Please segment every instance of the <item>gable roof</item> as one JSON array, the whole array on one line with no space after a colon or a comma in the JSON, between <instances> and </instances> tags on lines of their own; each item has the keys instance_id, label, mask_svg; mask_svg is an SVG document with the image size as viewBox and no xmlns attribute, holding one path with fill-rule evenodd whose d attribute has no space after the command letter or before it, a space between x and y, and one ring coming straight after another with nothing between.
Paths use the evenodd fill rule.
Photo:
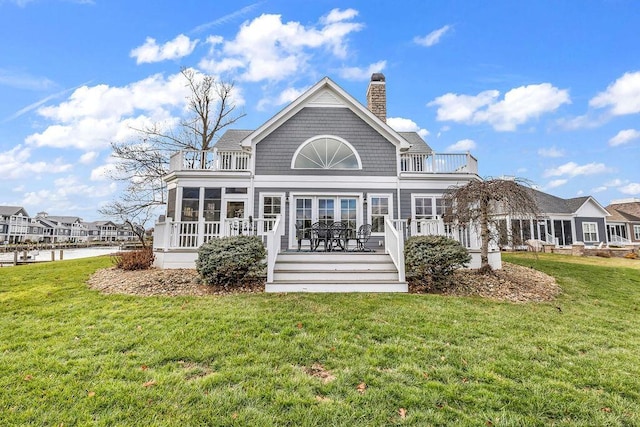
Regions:
<instances>
[{"instance_id":1,"label":"gable roof","mask_svg":"<svg viewBox=\"0 0 640 427\"><path fill-rule=\"evenodd\" d=\"M241 143L242 147L250 148L257 144L279 126L306 106L312 102L327 105L331 103L339 103L341 107L347 107L389 141L404 151L410 149L410 143L397 132L376 116L353 97L345 91L328 77L325 77L257 129L244 137Z\"/></svg>"},{"instance_id":2,"label":"gable roof","mask_svg":"<svg viewBox=\"0 0 640 427\"><path fill-rule=\"evenodd\" d=\"M573 214L578 212L586 203L591 202L605 215L609 212L603 207L591 196L583 196L569 199L565 199L537 190L530 188L527 189L532 193L541 214Z\"/></svg>"},{"instance_id":3,"label":"gable roof","mask_svg":"<svg viewBox=\"0 0 640 427\"><path fill-rule=\"evenodd\" d=\"M82 220L81 218L74 216L48 216L44 217L51 221L54 221L60 223L68 223L81 222Z\"/></svg>"},{"instance_id":4,"label":"gable roof","mask_svg":"<svg viewBox=\"0 0 640 427\"><path fill-rule=\"evenodd\" d=\"M414 153L430 153L434 151L431 148L423 139L417 132L399 132L397 133L412 145L407 152Z\"/></svg>"},{"instance_id":5,"label":"gable roof","mask_svg":"<svg viewBox=\"0 0 640 427\"><path fill-rule=\"evenodd\" d=\"M29 216L22 206L0 206L0 215L3 216L8 216L17 215L22 212L23 216Z\"/></svg>"},{"instance_id":6,"label":"gable roof","mask_svg":"<svg viewBox=\"0 0 640 427\"><path fill-rule=\"evenodd\" d=\"M640 217L621 211L610 205L606 207L606 211L607 210L611 216L608 220L609 221L634 222L640 222Z\"/></svg>"},{"instance_id":7,"label":"gable roof","mask_svg":"<svg viewBox=\"0 0 640 427\"><path fill-rule=\"evenodd\" d=\"M609 207L610 207L616 210L635 217L640 217L640 201L634 201L627 201L619 203L612 203L607 207L607 211Z\"/></svg>"},{"instance_id":8,"label":"gable roof","mask_svg":"<svg viewBox=\"0 0 640 427\"><path fill-rule=\"evenodd\" d=\"M215 144L214 147L223 150L237 150L241 149L241 142L254 131L252 130L240 130L230 129L225 132Z\"/></svg>"}]
</instances>

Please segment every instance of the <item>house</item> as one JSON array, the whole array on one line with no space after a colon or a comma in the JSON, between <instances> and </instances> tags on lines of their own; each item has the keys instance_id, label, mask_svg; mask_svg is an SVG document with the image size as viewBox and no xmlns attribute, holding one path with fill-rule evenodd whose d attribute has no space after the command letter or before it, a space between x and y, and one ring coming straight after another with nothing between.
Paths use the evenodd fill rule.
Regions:
<instances>
[{"instance_id":1,"label":"house","mask_svg":"<svg viewBox=\"0 0 640 427\"><path fill-rule=\"evenodd\" d=\"M607 222L607 238L610 245L623 245L636 244L640 243L640 199L635 198L614 200L606 208L610 215Z\"/></svg>"},{"instance_id":2,"label":"house","mask_svg":"<svg viewBox=\"0 0 640 427\"><path fill-rule=\"evenodd\" d=\"M596 246L607 243L607 217L609 213L592 196L587 196L565 199L534 189L528 189L536 203L538 208L537 218L504 218L498 222L499 242L500 247L525 248L533 241L535 245L545 244L560 247L570 247L574 244L579 243L589 246Z\"/></svg>"},{"instance_id":3,"label":"house","mask_svg":"<svg viewBox=\"0 0 640 427\"><path fill-rule=\"evenodd\" d=\"M44 212L40 212L35 216L35 221L39 223L43 229L41 241L45 243L74 243L87 241L87 229L81 217L72 216L54 216Z\"/></svg>"},{"instance_id":4,"label":"house","mask_svg":"<svg viewBox=\"0 0 640 427\"><path fill-rule=\"evenodd\" d=\"M89 242L96 241L105 241L107 242L116 241L118 236L118 226L111 221L95 221L85 223L87 230L87 238Z\"/></svg>"},{"instance_id":5,"label":"house","mask_svg":"<svg viewBox=\"0 0 640 427\"><path fill-rule=\"evenodd\" d=\"M415 132L396 132L386 122L386 79L381 73L372 74L367 91L367 108L326 76L290 104L255 130L227 130L210 151L183 150L171 156L169 173L164 177L168 190L167 213L156 223L154 234L155 264L161 268L193 268L199 246L210 239L251 231L264 237L268 253L267 291L294 290L330 290L407 291L404 279L403 244L406 234L446 233L462 239L479 267L479 240L473 231L446 228L439 219L443 209L442 194L448 187L479 179L477 161L470 153L452 154L437 153ZM298 251L297 229L307 230L316 222L328 223L343 220L354 233L363 223L372 225L372 235L366 244L380 260L367 260L364 254L350 252L334 255ZM341 276L318 283L324 275L318 273L323 262L334 269L358 259L360 265L379 261L387 275L367 276L367 267L363 272L348 264ZM306 276L300 271L303 264L316 266ZM497 250L490 258L495 267L499 267L500 258ZM352 283L348 282L349 277L358 278Z\"/></svg>"},{"instance_id":6,"label":"house","mask_svg":"<svg viewBox=\"0 0 640 427\"><path fill-rule=\"evenodd\" d=\"M0 206L0 244L15 243L20 243L26 241L29 234L30 217L24 208L19 206Z\"/></svg>"}]
</instances>

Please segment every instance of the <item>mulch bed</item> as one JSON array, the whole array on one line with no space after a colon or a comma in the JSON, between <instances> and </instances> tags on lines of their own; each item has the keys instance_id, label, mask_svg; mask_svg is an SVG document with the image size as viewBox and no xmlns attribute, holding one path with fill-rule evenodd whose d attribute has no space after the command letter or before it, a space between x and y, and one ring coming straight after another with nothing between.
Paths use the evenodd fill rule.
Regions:
<instances>
[{"instance_id":1,"label":"mulch bed","mask_svg":"<svg viewBox=\"0 0 640 427\"><path fill-rule=\"evenodd\" d=\"M456 296L478 296L502 301L519 302L540 302L553 300L561 291L554 278L534 269L503 262L503 269L488 275L481 275L469 270L460 270L455 272L450 284L434 290L428 284L415 281L409 282L409 292L414 293L437 293ZM88 281L89 287L106 294L121 294L141 296L190 296L223 295L246 293L264 293L264 281L249 282L230 288L219 286L202 285L195 269L153 269L138 271L124 271L113 267L96 271Z\"/></svg>"}]
</instances>

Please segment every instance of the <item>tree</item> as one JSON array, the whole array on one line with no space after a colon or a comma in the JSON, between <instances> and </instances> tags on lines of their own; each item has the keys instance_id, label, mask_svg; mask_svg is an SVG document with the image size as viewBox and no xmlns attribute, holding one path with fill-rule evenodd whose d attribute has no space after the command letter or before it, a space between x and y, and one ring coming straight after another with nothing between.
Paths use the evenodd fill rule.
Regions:
<instances>
[{"instance_id":1,"label":"tree","mask_svg":"<svg viewBox=\"0 0 640 427\"><path fill-rule=\"evenodd\" d=\"M444 215L444 220L449 223L468 224L479 227L481 242L481 263L480 272L485 273L493 271L488 261L488 250L490 242L496 239L496 232L498 228L496 222L496 215L508 215L521 218L535 218L538 213L538 207L526 180L517 179L492 179L476 181L472 181L463 186L453 187L447 190L444 196L446 209Z\"/></svg>"},{"instance_id":2,"label":"tree","mask_svg":"<svg viewBox=\"0 0 640 427\"><path fill-rule=\"evenodd\" d=\"M211 149L219 137L222 130L246 115L237 111L233 98L234 94L234 84L217 80L212 76L202 74L190 68L182 68L181 73L185 79L189 94L187 98L187 116L179 121L177 126L169 127L164 123L157 123L142 129L135 129L139 138L123 142L111 142L112 157L116 159L110 177L115 180L125 182L126 186L118 200L112 202L99 211L105 215L118 218L124 222L145 219L143 223L137 222L144 227L156 208L166 203L166 188L162 179L168 172L170 156L177 151L187 149L203 151Z\"/></svg>"}]
</instances>

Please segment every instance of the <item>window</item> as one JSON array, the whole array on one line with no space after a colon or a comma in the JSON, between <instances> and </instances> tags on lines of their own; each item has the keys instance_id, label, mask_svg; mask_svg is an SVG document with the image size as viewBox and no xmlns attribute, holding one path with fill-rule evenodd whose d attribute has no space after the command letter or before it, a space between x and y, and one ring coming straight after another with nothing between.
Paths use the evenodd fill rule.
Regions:
<instances>
[{"instance_id":1,"label":"window","mask_svg":"<svg viewBox=\"0 0 640 427\"><path fill-rule=\"evenodd\" d=\"M635 240L640 240L640 225L634 225L633 228L634 232L634 236Z\"/></svg>"},{"instance_id":2,"label":"window","mask_svg":"<svg viewBox=\"0 0 640 427\"><path fill-rule=\"evenodd\" d=\"M413 200L415 200L415 218L419 220L422 219L431 219L433 215L432 197L417 197Z\"/></svg>"},{"instance_id":3,"label":"window","mask_svg":"<svg viewBox=\"0 0 640 427\"><path fill-rule=\"evenodd\" d=\"M388 196L371 196L370 199L370 206L371 216L372 232L376 233L380 233L384 232L384 227L385 221L384 217L390 213L390 204Z\"/></svg>"},{"instance_id":4,"label":"window","mask_svg":"<svg viewBox=\"0 0 640 427\"><path fill-rule=\"evenodd\" d=\"M597 224L598 223L590 222L586 222L584 223L583 224L583 242L595 242L599 241L598 235Z\"/></svg>"},{"instance_id":5,"label":"window","mask_svg":"<svg viewBox=\"0 0 640 427\"><path fill-rule=\"evenodd\" d=\"M220 221L221 203L221 188L205 188L204 209L204 213L205 221Z\"/></svg>"},{"instance_id":6,"label":"window","mask_svg":"<svg viewBox=\"0 0 640 427\"><path fill-rule=\"evenodd\" d=\"M181 221L198 221L199 207L199 197L200 189L196 187L183 187L182 210Z\"/></svg>"},{"instance_id":7,"label":"window","mask_svg":"<svg viewBox=\"0 0 640 427\"><path fill-rule=\"evenodd\" d=\"M307 141L301 145L293 156L292 165L292 169L361 169L361 161L356 151L348 142L337 137L329 136L320 136Z\"/></svg>"},{"instance_id":8,"label":"window","mask_svg":"<svg viewBox=\"0 0 640 427\"><path fill-rule=\"evenodd\" d=\"M262 217L266 220L264 224L264 232L272 230L275 219L282 211L282 196L269 195L262 198Z\"/></svg>"}]
</instances>

